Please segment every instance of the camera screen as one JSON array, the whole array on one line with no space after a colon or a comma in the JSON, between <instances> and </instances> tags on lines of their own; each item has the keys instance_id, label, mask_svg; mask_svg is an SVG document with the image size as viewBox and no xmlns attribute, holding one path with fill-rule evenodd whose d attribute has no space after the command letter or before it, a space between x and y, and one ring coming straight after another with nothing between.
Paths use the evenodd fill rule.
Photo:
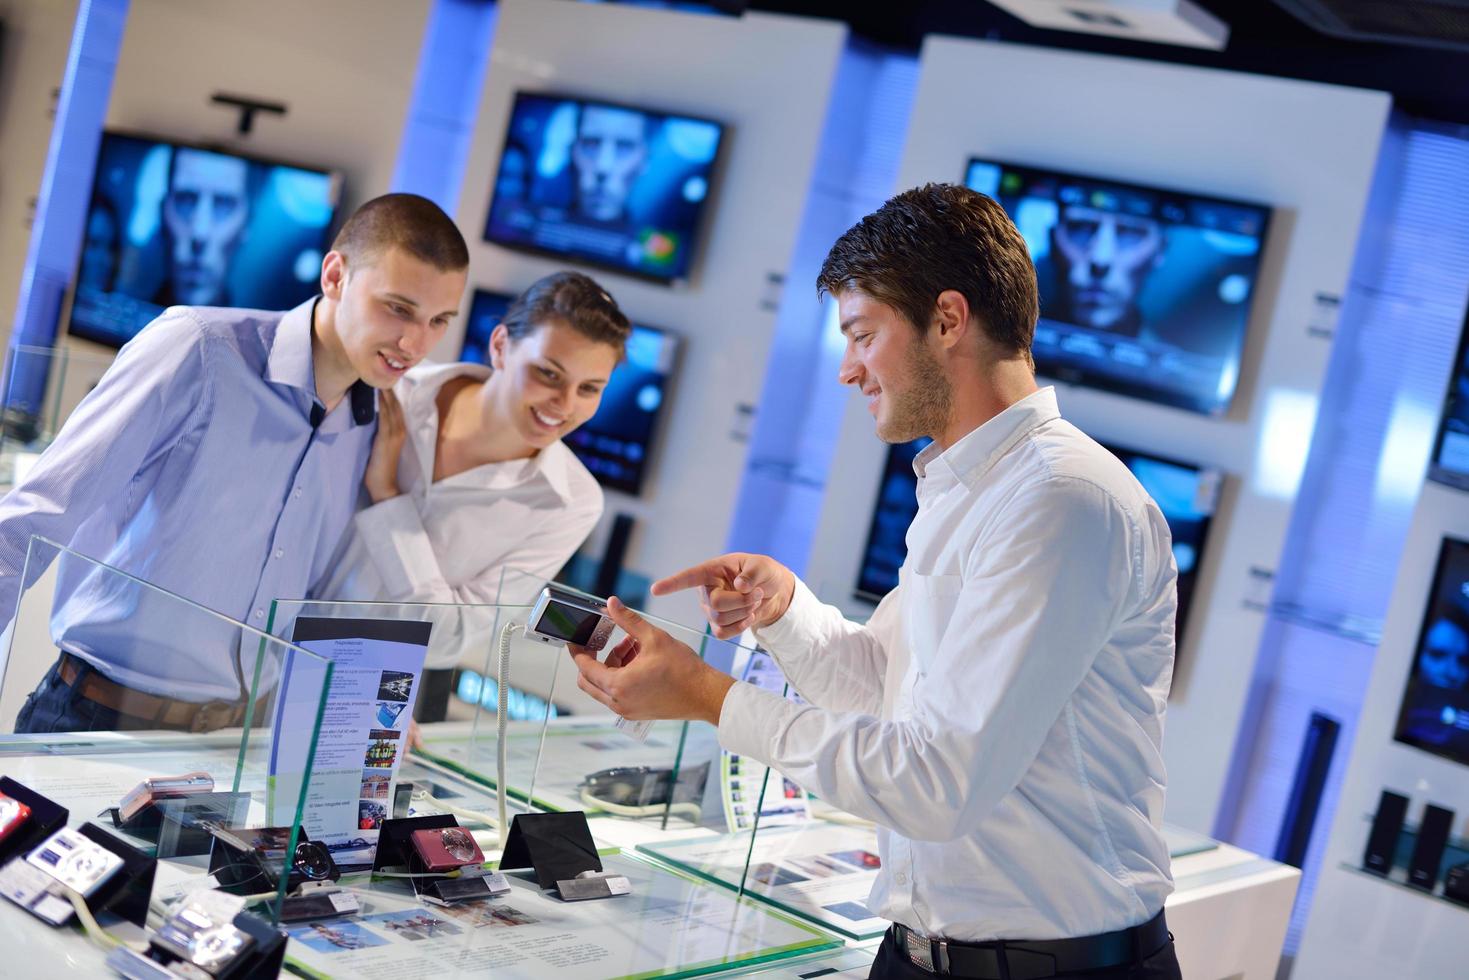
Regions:
<instances>
[{"instance_id":1,"label":"camera screen","mask_svg":"<svg viewBox=\"0 0 1469 980\"><path fill-rule=\"evenodd\" d=\"M551 600L547 605L543 614L535 628L537 632L576 645L585 645L591 638L601 617L598 613Z\"/></svg>"}]
</instances>

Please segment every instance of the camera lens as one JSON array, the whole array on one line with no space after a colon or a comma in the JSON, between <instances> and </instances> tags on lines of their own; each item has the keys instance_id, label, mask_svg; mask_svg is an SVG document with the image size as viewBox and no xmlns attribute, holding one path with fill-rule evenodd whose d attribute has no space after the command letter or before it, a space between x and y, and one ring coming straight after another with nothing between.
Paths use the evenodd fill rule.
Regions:
<instances>
[{"instance_id":1,"label":"camera lens","mask_svg":"<svg viewBox=\"0 0 1469 980\"><path fill-rule=\"evenodd\" d=\"M323 843L312 841L303 841L298 843L295 853L295 865L298 871L307 878L313 880L329 878L332 865L329 853Z\"/></svg>"}]
</instances>

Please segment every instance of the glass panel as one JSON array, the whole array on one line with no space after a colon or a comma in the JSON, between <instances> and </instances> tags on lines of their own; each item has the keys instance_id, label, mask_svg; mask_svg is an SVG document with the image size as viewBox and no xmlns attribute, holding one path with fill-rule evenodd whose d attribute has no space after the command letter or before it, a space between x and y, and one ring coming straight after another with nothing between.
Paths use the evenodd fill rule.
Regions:
<instances>
[{"instance_id":1,"label":"glass panel","mask_svg":"<svg viewBox=\"0 0 1469 980\"><path fill-rule=\"evenodd\" d=\"M526 607L473 604L293 601L279 600L273 606L269 632L285 640L308 643L300 638L325 622L352 623L355 630L368 636L392 624L427 624L428 634L420 658L397 662L396 672L413 675L402 679L402 701L379 700L375 704L383 742L414 743L415 750L398 753L415 764L407 770L390 758L375 777L373 793L364 780L359 831L373 831L387 816L402 784L411 783L412 805L418 813L453 813L462 825L493 830L484 849L495 853L499 845L498 752L498 673L501 636L507 638L507 717L514 717L513 732L528 733L535 745L545 725L551 702L519 693L520 674L545 657L549 648L523 638ZM505 779L512 790L505 800L506 820L525 808L526 793L514 790L534 782L534 752L506 756ZM339 753L331 763L319 761L312 772L324 796L343 797L353 769ZM482 785L472 800L443 795L443 776L457 772L470 774ZM371 852L349 855L348 866L370 864ZM339 836L341 844L360 836L355 832ZM352 684L339 670L338 686ZM364 840L375 841L375 833L363 833ZM410 715L421 720L409 726Z\"/></svg>"},{"instance_id":2,"label":"glass panel","mask_svg":"<svg viewBox=\"0 0 1469 980\"><path fill-rule=\"evenodd\" d=\"M113 355L80 353L65 347L42 347L20 346L7 351L3 387L0 391L0 489L8 488L23 478L40 454L53 440L77 405L97 383L113 361Z\"/></svg>"},{"instance_id":3,"label":"glass panel","mask_svg":"<svg viewBox=\"0 0 1469 980\"><path fill-rule=\"evenodd\" d=\"M6 657L0 692L0 733L4 773L70 810L71 826L92 820L141 849L168 859L185 875L205 872L228 853L216 840L243 842L247 850L218 874L266 904L260 911L274 919L289 879L287 855L294 855L332 668L331 662L43 538L32 538L22 579L24 588L2 644ZM146 779L188 776L156 783L149 793L135 792Z\"/></svg>"},{"instance_id":4,"label":"glass panel","mask_svg":"<svg viewBox=\"0 0 1469 980\"><path fill-rule=\"evenodd\" d=\"M613 850L600 856L604 870L627 877L630 893L612 899L568 902L540 889L528 872L509 872L510 892L494 899L443 906L421 905L401 882L381 880L359 890L363 911L349 918L291 927L287 957L312 976L422 976L423 964L431 963L434 977L561 978L565 980L594 980L694 976L760 965L835 947L836 939L738 895Z\"/></svg>"},{"instance_id":5,"label":"glass panel","mask_svg":"<svg viewBox=\"0 0 1469 980\"><path fill-rule=\"evenodd\" d=\"M713 726L703 722L655 722L642 740L611 711L578 689L578 673L563 646L527 641L524 657L516 657L515 685L553 704L542 738L529 731L515 732L507 740L512 757L534 758L534 781L523 793L538 809L587 811L597 839L622 846L643 842L651 831L700 829L723 834L749 815L748 797L734 800L727 791L730 776ZM703 626L689 627L643 612L641 616L682 642L711 664L740 673L756 652L748 643L716 640ZM546 580L507 569L500 594L525 602L540 594ZM615 628L604 649L611 650L625 635ZM642 831L628 829L617 824L638 824Z\"/></svg>"},{"instance_id":6,"label":"glass panel","mask_svg":"<svg viewBox=\"0 0 1469 980\"><path fill-rule=\"evenodd\" d=\"M724 755L720 785L729 819L729 834L699 839L659 840L640 845L639 849L690 873L733 889L854 940L879 938L888 924L870 913L866 904L880 866L876 827L808 795L799 785L754 760ZM758 648L748 658L736 676L761 688L797 700L772 656Z\"/></svg>"}]
</instances>

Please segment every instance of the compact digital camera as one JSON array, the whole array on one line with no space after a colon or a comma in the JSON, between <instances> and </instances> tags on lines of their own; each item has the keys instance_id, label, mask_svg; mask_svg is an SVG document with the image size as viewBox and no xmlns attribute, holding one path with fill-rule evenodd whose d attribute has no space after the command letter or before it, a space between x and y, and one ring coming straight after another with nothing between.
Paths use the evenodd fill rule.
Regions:
<instances>
[{"instance_id":1,"label":"compact digital camera","mask_svg":"<svg viewBox=\"0 0 1469 980\"><path fill-rule=\"evenodd\" d=\"M602 650L616 626L608 616L605 602L552 584L545 587L537 598L527 624L527 635L548 644L574 644L595 652Z\"/></svg>"}]
</instances>

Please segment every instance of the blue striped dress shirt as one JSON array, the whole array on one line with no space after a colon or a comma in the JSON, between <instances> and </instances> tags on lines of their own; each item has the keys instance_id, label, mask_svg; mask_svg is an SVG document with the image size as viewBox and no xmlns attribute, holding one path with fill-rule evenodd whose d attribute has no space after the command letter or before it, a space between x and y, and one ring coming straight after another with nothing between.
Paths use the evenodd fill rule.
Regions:
<instances>
[{"instance_id":1,"label":"blue striped dress shirt","mask_svg":"<svg viewBox=\"0 0 1469 980\"><path fill-rule=\"evenodd\" d=\"M374 433L374 392L360 383L328 413L316 397L312 353L313 299L288 312L172 307L127 343L97 387L86 397L22 483L0 500L0 613L7 622L14 613L30 538L38 534L259 629L266 629L272 599L309 597L313 584L322 580L351 520ZM178 605L111 574L102 575L64 558L51 627L56 643L127 687L192 701L237 698L241 689L232 636L200 614L181 615Z\"/></svg>"}]
</instances>

